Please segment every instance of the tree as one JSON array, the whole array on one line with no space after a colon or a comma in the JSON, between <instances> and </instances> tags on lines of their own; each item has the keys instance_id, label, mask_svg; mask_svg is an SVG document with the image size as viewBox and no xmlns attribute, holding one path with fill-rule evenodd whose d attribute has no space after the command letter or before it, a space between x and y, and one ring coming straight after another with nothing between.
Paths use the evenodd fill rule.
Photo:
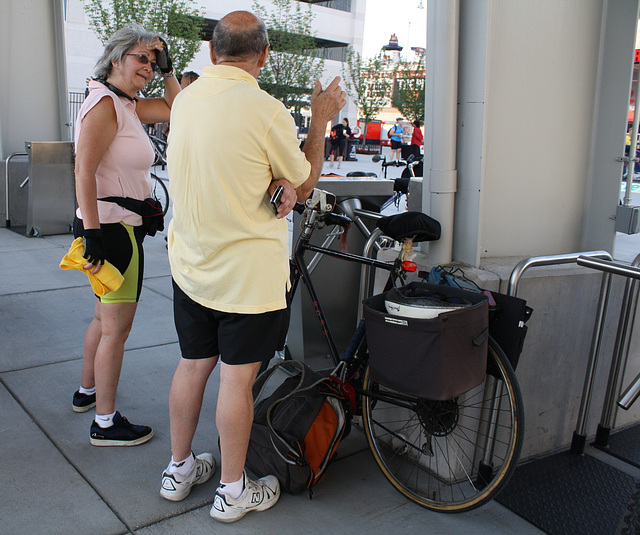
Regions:
<instances>
[{"instance_id":1,"label":"tree","mask_svg":"<svg viewBox=\"0 0 640 535\"><path fill-rule=\"evenodd\" d=\"M388 68L382 53L370 59L363 60L359 53L355 52L352 48L347 48L347 64L343 64L343 78L345 90L359 108L360 114L365 121L364 139L366 139L368 123L377 116L382 109L389 103L392 89L393 72L389 72Z\"/></svg>"},{"instance_id":2,"label":"tree","mask_svg":"<svg viewBox=\"0 0 640 535\"><path fill-rule=\"evenodd\" d=\"M412 121L418 120L424 124L425 108L425 71L423 63L404 63L399 66L396 74L395 85L392 102L393 106L399 109L403 116Z\"/></svg>"},{"instance_id":3,"label":"tree","mask_svg":"<svg viewBox=\"0 0 640 535\"><path fill-rule=\"evenodd\" d=\"M255 0L252 6L256 14L262 18L268 29L270 45L270 50L267 61L258 78L260 87L279 100L288 108L294 108L297 112L302 107L307 106L316 81L324 74L324 60L320 55L312 30L313 13L309 4L304 10L300 2L293 0L273 0L273 9L269 11Z\"/></svg>"},{"instance_id":4,"label":"tree","mask_svg":"<svg viewBox=\"0 0 640 535\"><path fill-rule=\"evenodd\" d=\"M194 0L85 0L84 10L89 17L91 26L104 45L115 31L130 23L138 23L148 30L165 36L170 52L175 72L181 73L193 59L201 46L201 30L204 25L203 8L196 9ZM145 96L160 96L163 91L163 82L156 76L147 86L144 91Z\"/></svg>"}]
</instances>

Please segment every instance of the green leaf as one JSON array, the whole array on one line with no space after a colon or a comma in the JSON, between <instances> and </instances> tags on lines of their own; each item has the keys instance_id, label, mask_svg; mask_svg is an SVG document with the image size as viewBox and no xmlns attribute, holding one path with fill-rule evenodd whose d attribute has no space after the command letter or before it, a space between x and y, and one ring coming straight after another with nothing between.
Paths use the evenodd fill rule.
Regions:
<instances>
[{"instance_id":1,"label":"green leaf","mask_svg":"<svg viewBox=\"0 0 640 535\"><path fill-rule=\"evenodd\" d=\"M257 78L260 87L279 100L288 108L298 109L308 104L316 80L320 79L324 72L324 59L320 58L312 29L313 13L309 4L303 8L300 2L292 0L273 0L271 10L254 0L252 9L265 22L269 33L270 48L267 62Z\"/></svg>"},{"instance_id":2,"label":"green leaf","mask_svg":"<svg viewBox=\"0 0 640 535\"><path fill-rule=\"evenodd\" d=\"M195 0L84 0L84 9L89 19L91 27L104 45L115 31L132 22L140 24L148 30L163 35L168 43L175 71L180 74L194 58L201 45L201 30L204 25L204 7L198 7ZM154 97L161 96L164 91L164 84L161 78L155 77L147 86L144 92L145 96Z\"/></svg>"}]
</instances>

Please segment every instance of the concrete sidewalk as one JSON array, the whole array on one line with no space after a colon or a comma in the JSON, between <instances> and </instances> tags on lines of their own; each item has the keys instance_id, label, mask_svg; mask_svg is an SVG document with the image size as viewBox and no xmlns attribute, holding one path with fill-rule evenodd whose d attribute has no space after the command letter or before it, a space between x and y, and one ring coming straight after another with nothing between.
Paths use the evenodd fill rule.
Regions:
<instances>
[{"instance_id":1,"label":"concrete sidewalk","mask_svg":"<svg viewBox=\"0 0 640 535\"><path fill-rule=\"evenodd\" d=\"M362 433L356 428L340 447L339 458L330 468L324 481L316 487L314 497L284 495L271 511L252 514L232 525L219 524L208 516L219 474L180 503L168 502L159 496L160 476L170 457L168 406L169 385L180 354L172 318L170 274L163 232L145 242L146 267L142 298L126 350L116 408L133 422L152 426L156 436L148 443L134 448L99 448L89 445L89 429L94 413L78 414L71 411L71 396L79 385L83 337L93 313L93 296L84 273L59 270L58 264L72 241L71 234L30 239L7 229L0 229L0 440L4 457L0 481L0 534L157 534L266 533L281 534L368 533L498 534L505 533L537 534L542 532L495 502L475 511L456 516L430 512L409 502L386 481L374 462ZM214 421L217 379L211 379L194 447L197 453L210 450L219 461ZM341 171L363 166L357 162L344 162Z\"/></svg>"}]
</instances>

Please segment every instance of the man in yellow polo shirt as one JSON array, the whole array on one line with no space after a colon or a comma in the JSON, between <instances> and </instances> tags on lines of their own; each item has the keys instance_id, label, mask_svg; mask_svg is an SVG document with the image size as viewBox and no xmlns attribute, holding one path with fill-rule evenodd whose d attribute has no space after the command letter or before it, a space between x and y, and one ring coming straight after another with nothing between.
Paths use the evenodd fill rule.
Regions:
<instances>
[{"instance_id":1,"label":"man in yellow polo shirt","mask_svg":"<svg viewBox=\"0 0 640 535\"><path fill-rule=\"evenodd\" d=\"M265 24L250 12L238 11L223 17L216 26L210 46L212 65L204 68L202 76L182 92L173 104L167 156L174 215L168 230L168 245L174 288L174 315L182 355L171 385L170 406L172 459L162 478L161 496L176 501L186 498L193 485L206 482L216 469L212 454L193 455L191 449L207 380L220 358L220 387L216 410L216 424L220 438L221 476L210 515L223 522L234 522L251 510L262 511L274 505L280 494L278 480L272 475L251 482L243 472L253 416L252 385L261 362L273 357L286 314L285 294L289 278L286 216L297 201L309 197L322 171L326 125L346 103L337 78L323 91L318 81L311 98L312 117L304 150L300 151L294 121L284 105L259 89L256 79L268 56L268 39ZM284 188L283 201L275 215L268 198L280 184Z\"/></svg>"}]
</instances>

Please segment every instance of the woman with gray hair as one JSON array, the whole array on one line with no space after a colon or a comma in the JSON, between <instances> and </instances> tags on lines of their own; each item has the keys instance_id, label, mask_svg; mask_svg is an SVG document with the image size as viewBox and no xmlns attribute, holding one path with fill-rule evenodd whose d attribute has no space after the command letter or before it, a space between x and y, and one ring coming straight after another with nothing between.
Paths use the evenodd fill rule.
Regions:
<instances>
[{"instance_id":1,"label":"woman with gray hair","mask_svg":"<svg viewBox=\"0 0 640 535\"><path fill-rule=\"evenodd\" d=\"M97 274L106 260L115 266L125 278L121 287L100 297L96 296L94 317L85 334L81 386L74 394L72 406L75 412L85 412L96 406L96 414L90 430L90 443L96 446L134 446L148 441L154 434L150 427L130 424L114 407L123 358L125 342L131 329L142 285L143 269L143 255L142 242L145 235L141 216L114 203L100 200L107 197L127 197L142 201L151 196L152 188L150 169L155 153L141 124L168 121L173 100L180 90L165 41L159 36L135 24L119 29L107 42L103 55L96 64L95 77L89 84L89 93L78 114L75 141L76 151L75 174L78 209L74 223L74 235L84 237L86 268ZM136 98L151 80L157 68L161 71L164 82L164 95L160 98Z\"/></svg>"}]
</instances>

